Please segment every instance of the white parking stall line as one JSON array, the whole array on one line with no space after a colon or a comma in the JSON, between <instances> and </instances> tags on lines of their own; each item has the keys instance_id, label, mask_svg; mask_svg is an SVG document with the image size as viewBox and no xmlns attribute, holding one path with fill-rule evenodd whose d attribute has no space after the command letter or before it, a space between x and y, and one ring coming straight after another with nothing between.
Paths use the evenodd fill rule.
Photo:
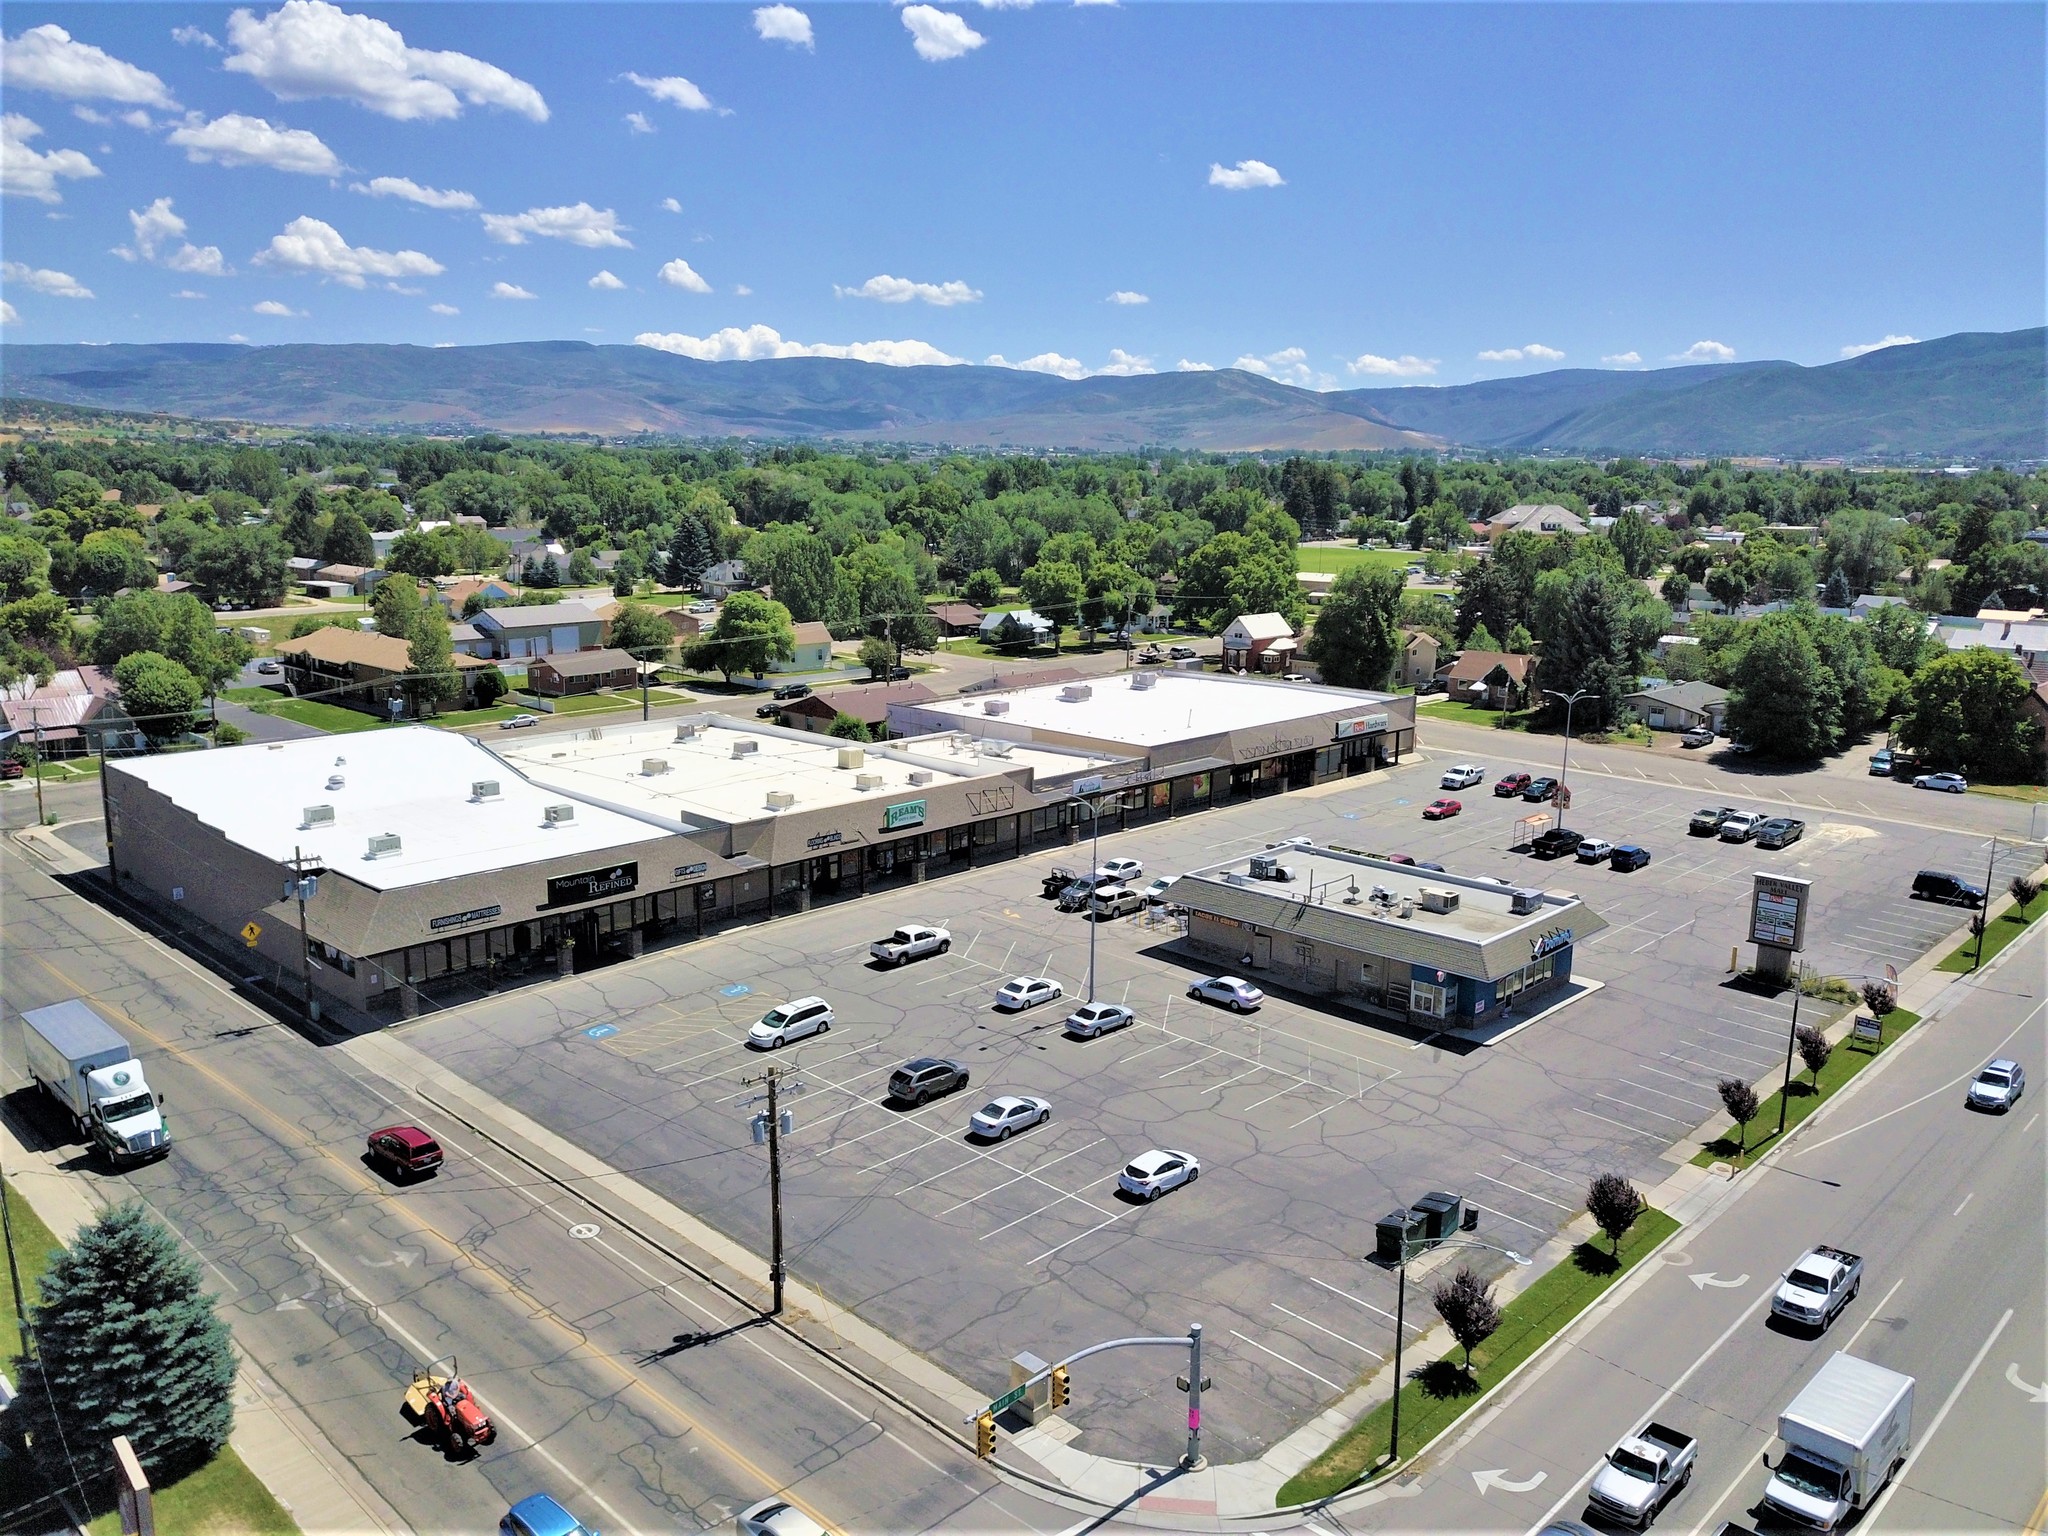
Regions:
<instances>
[{"instance_id":1,"label":"white parking stall line","mask_svg":"<svg viewBox=\"0 0 2048 1536\"><path fill-rule=\"evenodd\" d=\"M1654 1117L1682 1124L1689 1124L1693 1122L1665 1112L1662 1112L1602 1093L1595 1093L1597 1099L1615 1103L1639 1112L1650 1114Z\"/></svg>"},{"instance_id":2,"label":"white parking stall line","mask_svg":"<svg viewBox=\"0 0 2048 1536\"><path fill-rule=\"evenodd\" d=\"M1746 1066L1769 1065L1769 1058L1764 1058L1760 1061L1755 1058L1716 1050L1694 1042L1686 1042L1688 1048L1694 1049L1704 1055L1715 1056L1723 1060Z\"/></svg>"},{"instance_id":3,"label":"white parking stall line","mask_svg":"<svg viewBox=\"0 0 2048 1536\"><path fill-rule=\"evenodd\" d=\"M1030 1180L1043 1181L1041 1177L1043 1170L1101 1144L1106 1138L1099 1138L1084 1145L1043 1162L1007 1181L966 1200L962 1200L938 1213L943 1216L1019 1182Z\"/></svg>"},{"instance_id":4,"label":"white parking stall line","mask_svg":"<svg viewBox=\"0 0 2048 1536\"><path fill-rule=\"evenodd\" d=\"M1762 1024L1736 1019L1718 1019L1714 1021L1732 1028L1773 1039L1781 1038L1789 1021L1789 1017L1774 1024Z\"/></svg>"},{"instance_id":5,"label":"white parking stall line","mask_svg":"<svg viewBox=\"0 0 2048 1536\"><path fill-rule=\"evenodd\" d=\"M1678 1074L1671 1073L1654 1067L1645 1062L1640 1062L1634 1065L1636 1070L1640 1070L1691 1086L1698 1086L1696 1079Z\"/></svg>"},{"instance_id":6,"label":"white parking stall line","mask_svg":"<svg viewBox=\"0 0 2048 1536\"><path fill-rule=\"evenodd\" d=\"M1035 1266L1054 1256L1068 1247L1085 1240L1119 1220L1129 1212L1120 1211L1094 1227L1043 1252L1026 1261L1026 1267Z\"/></svg>"},{"instance_id":7,"label":"white parking stall line","mask_svg":"<svg viewBox=\"0 0 2048 1536\"><path fill-rule=\"evenodd\" d=\"M1557 1174L1553 1171L1509 1155L1503 1154L1504 1160L1543 1174L1561 1183L1568 1185L1575 1186L1578 1180Z\"/></svg>"},{"instance_id":8,"label":"white parking stall line","mask_svg":"<svg viewBox=\"0 0 2048 1536\"><path fill-rule=\"evenodd\" d=\"M1232 1336L1325 1386L1334 1392L1343 1390L1338 1384L1237 1331L1231 1329Z\"/></svg>"},{"instance_id":9,"label":"white parking stall line","mask_svg":"<svg viewBox=\"0 0 2048 1536\"><path fill-rule=\"evenodd\" d=\"M1283 1070L1276 1068L1270 1068L1263 1065L1257 1065L1205 1090L1218 1092L1239 1080L1262 1072Z\"/></svg>"},{"instance_id":10,"label":"white parking stall line","mask_svg":"<svg viewBox=\"0 0 2048 1536\"><path fill-rule=\"evenodd\" d=\"M1664 942L1674 935L1692 926L1695 919L1690 919L1660 934L1631 950L1630 954L1639 954Z\"/></svg>"},{"instance_id":11,"label":"white parking stall line","mask_svg":"<svg viewBox=\"0 0 2048 1536\"><path fill-rule=\"evenodd\" d=\"M1713 1107L1705 1104L1697 1104L1691 1099L1635 1083L1627 1079L1619 1079L1620 1083L1673 1101L1703 1110Z\"/></svg>"},{"instance_id":12,"label":"white parking stall line","mask_svg":"<svg viewBox=\"0 0 2048 1536\"><path fill-rule=\"evenodd\" d=\"M1475 1173L1473 1176L1504 1187L1544 1204L1552 1206L1562 1211L1573 1212L1578 1208L1543 1196L1483 1173Z\"/></svg>"},{"instance_id":13,"label":"white parking stall line","mask_svg":"<svg viewBox=\"0 0 2048 1536\"><path fill-rule=\"evenodd\" d=\"M747 1048L745 1040L728 1039L709 1049L697 1052L653 1069L657 1073L664 1073L677 1067L686 1065L734 1050L743 1050ZM709 1079L700 1078L689 1082L673 1085L677 1087L688 1087ZM714 1076L723 1074L710 1074Z\"/></svg>"},{"instance_id":14,"label":"white parking stall line","mask_svg":"<svg viewBox=\"0 0 2048 1536\"><path fill-rule=\"evenodd\" d=\"M1664 1133L1642 1129L1572 1105L1573 1112L1595 1119L1637 1135L1654 1139L1661 1139Z\"/></svg>"},{"instance_id":15,"label":"white parking stall line","mask_svg":"<svg viewBox=\"0 0 2048 1536\"><path fill-rule=\"evenodd\" d=\"M1491 1215L1521 1226L1546 1238L1551 1235L1552 1229L1545 1228L1508 1214L1495 1208L1483 1208Z\"/></svg>"},{"instance_id":16,"label":"white parking stall line","mask_svg":"<svg viewBox=\"0 0 2048 1536\"><path fill-rule=\"evenodd\" d=\"M1295 1091L1303 1085L1299 1083L1295 1083L1245 1107L1243 1113L1248 1115L1251 1111L1265 1104Z\"/></svg>"},{"instance_id":17,"label":"white parking stall line","mask_svg":"<svg viewBox=\"0 0 2048 1536\"><path fill-rule=\"evenodd\" d=\"M1220 1048L1210 1046L1206 1055L1184 1063L1179 1066L1156 1075L1159 1079L1174 1075L1191 1067L1201 1065L1218 1055L1229 1054Z\"/></svg>"},{"instance_id":18,"label":"white parking stall line","mask_svg":"<svg viewBox=\"0 0 2048 1536\"><path fill-rule=\"evenodd\" d=\"M1728 1043L1740 1045L1750 1051L1758 1048L1756 1042L1742 1037L1725 1034L1718 1031L1709 1030L1703 1032L1705 1037L1718 1039ZM1789 1028L1789 1019L1781 1022L1780 1029Z\"/></svg>"},{"instance_id":19,"label":"white parking stall line","mask_svg":"<svg viewBox=\"0 0 2048 1536\"><path fill-rule=\"evenodd\" d=\"M1396 1314L1367 1301L1353 1294L1310 1275L1311 1283L1382 1317L1390 1323L1396 1321ZM1424 1324L1404 1320L1404 1325L1412 1333L1418 1334L1427 1330Z\"/></svg>"},{"instance_id":20,"label":"white parking stall line","mask_svg":"<svg viewBox=\"0 0 2048 1536\"><path fill-rule=\"evenodd\" d=\"M1052 1201L1030 1212L981 1235L976 1241L982 1241L1023 1224L1070 1200L1085 1206L1103 1216L1114 1219L1116 1213L1108 1212L1081 1197L1078 1193L1063 1193Z\"/></svg>"},{"instance_id":21,"label":"white parking stall line","mask_svg":"<svg viewBox=\"0 0 2048 1536\"><path fill-rule=\"evenodd\" d=\"M1274 1309L1367 1355L1378 1361L1383 1361L1385 1357L1376 1350L1348 1338L1302 1315L1276 1303L1271 1303Z\"/></svg>"},{"instance_id":22,"label":"white parking stall line","mask_svg":"<svg viewBox=\"0 0 2048 1536\"><path fill-rule=\"evenodd\" d=\"M1347 1103L1352 1102L1351 1100L1340 1100L1317 1111L1290 1125L1287 1129L1296 1129Z\"/></svg>"},{"instance_id":23,"label":"white parking stall line","mask_svg":"<svg viewBox=\"0 0 2048 1536\"><path fill-rule=\"evenodd\" d=\"M1749 1013L1761 1018L1782 1024L1789 1014L1789 1007L1774 1011L1759 1010L1739 1003L1731 1003L1727 1005L1736 1011Z\"/></svg>"},{"instance_id":24,"label":"white parking stall line","mask_svg":"<svg viewBox=\"0 0 2048 1536\"><path fill-rule=\"evenodd\" d=\"M1163 1040L1142 1048L1119 1059L1118 1065L1125 1064L1139 1057L1160 1049L1166 1048L1175 1042L1172 1040Z\"/></svg>"},{"instance_id":25,"label":"white parking stall line","mask_svg":"<svg viewBox=\"0 0 2048 1536\"><path fill-rule=\"evenodd\" d=\"M898 1161L922 1151L936 1144L954 1142L955 1133L948 1131L933 1131L928 1127L919 1124L918 1128L927 1131L925 1139L898 1153L890 1156L875 1164L856 1170L854 1175L861 1176L880 1172ZM915 1123L910 1116L905 1116L897 1123Z\"/></svg>"}]
</instances>

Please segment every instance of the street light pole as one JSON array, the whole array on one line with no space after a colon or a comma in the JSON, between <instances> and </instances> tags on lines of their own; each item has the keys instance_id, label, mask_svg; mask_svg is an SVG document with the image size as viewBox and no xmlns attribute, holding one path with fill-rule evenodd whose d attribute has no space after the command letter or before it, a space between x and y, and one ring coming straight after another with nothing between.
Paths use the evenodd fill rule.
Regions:
<instances>
[{"instance_id":1,"label":"street light pole","mask_svg":"<svg viewBox=\"0 0 2048 1536\"><path fill-rule=\"evenodd\" d=\"M1569 801L1568 779L1569 744L1571 739L1571 723L1575 704L1582 698L1590 696L1595 690L1582 688L1566 694L1558 690L1544 690L1547 696L1561 699L1567 704L1567 716L1559 781L1559 798L1558 827L1563 830Z\"/></svg>"},{"instance_id":2,"label":"street light pole","mask_svg":"<svg viewBox=\"0 0 2048 1536\"><path fill-rule=\"evenodd\" d=\"M1087 810L1091 819L1091 873L1100 868L1099 847L1100 809L1087 798L1078 794L1074 796L1075 803ZM1092 1004L1095 999L1097 930L1098 922L1092 907L1092 894L1091 890L1091 909L1089 913L1089 957L1087 991L1087 1002Z\"/></svg>"},{"instance_id":3,"label":"street light pole","mask_svg":"<svg viewBox=\"0 0 2048 1536\"><path fill-rule=\"evenodd\" d=\"M1988 929L1989 914L1992 897L1992 882L1995 877L1998 837L1994 834L1987 863L1984 903L1976 918L1976 940L1971 968L1973 972L1981 966L1985 933Z\"/></svg>"},{"instance_id":4,"label":"street light pole","mask_svg":"<svg viewBox=\"0 0 2048 1536\"><path fill-rule=\"evenodd\" d=\"M1398 1279L1395 1346L1393 1359L1394 1379L1389 1455L1387 1465L1392 1466L1398 1459L1402 1379L1402 1360L1405 1330L1405 1282L1407 1265L1413 1255L1411 1241L1403 1236L1401 1261L1396 1266ZM1469 1240L1439 1240L1431 1244L1424 1240L1424 1252L1447 1247L1482 1249L1503 1254L1518 1266L1526 1267L1533 1261L1515 1251L1495 1245Z\"/></svg>"},{"instance_id":5,"label":"street light pole","mask_svg":"<svg viewBox=\"0 0 2048 1536\"><path fill-rule=\"evenodd\" d=\"M1784 1074L1780 1097L1780 1113L1777 1134L1781 1139L1785 1132L1792 1063L1797 1041L1799 1004L1802 996L1803 962L1795 966L1792 977L1794 986L1794 1002L1788 1032L1788 1038Z\"/></svg>"}]
</instances>

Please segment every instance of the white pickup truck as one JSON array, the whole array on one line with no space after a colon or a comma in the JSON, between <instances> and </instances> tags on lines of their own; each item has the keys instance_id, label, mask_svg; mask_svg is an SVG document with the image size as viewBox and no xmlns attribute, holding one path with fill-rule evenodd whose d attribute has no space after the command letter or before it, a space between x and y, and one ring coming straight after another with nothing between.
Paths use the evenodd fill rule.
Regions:
<instances>
[{"instance_id":1,"label":"white pickup truck","mask_svg":"<svg viewBox=\"0 0 2048 1536\"><path fill-rule=\"evenodd\" d=\"M886 965L899 966L911 960L934 954L944 954L950 949L950 932L944 928L925 925L907 925L897 929L889 937L870 943L870 954L873 959Z\"/></svg>"},{"instance_id":2,"label":"white pickup truck","mask_svg":"<svg viewBox=\"0 0 2048 1536\"><path fill-rule=\"evenodd\" d=\"M1771 1303L1773 1316L1823 1332L1844 1307L1859 1293L1864 1263L1859 1255L1822 1245L1809 1250L1784 1275Z\"/></svg>"},{"instance_id":3,"label":"white pickup truck","mask_svg":"<svg viewBox=\"0 0 2048 1536\"><path fill-rule=\"evenodd\" d=\"M1588 1494L1592 1505L1603 1517L1640 1529L1647 1528L1656 1515L1689 1482L1698 1449L1696 1439L1654 1422L1618 1442L1596 1470Z\"/></svg>"}]
</instances>

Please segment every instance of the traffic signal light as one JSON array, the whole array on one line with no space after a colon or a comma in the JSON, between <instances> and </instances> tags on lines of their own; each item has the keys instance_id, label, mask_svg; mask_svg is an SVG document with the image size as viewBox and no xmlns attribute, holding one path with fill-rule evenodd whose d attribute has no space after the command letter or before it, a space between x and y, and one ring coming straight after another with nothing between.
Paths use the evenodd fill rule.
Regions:
<instances>
[{"instance_id":1,"label":"traffic signal light","mask_svg":"<svg viewBox=\"0 0 2048 1536\"><path fill-rule=\"evenodd\" d=\"M1050 1374L1050 1406L1055 1409L1065 1407L1070 1399L1070 1379L1068 1369L1062 1365L1053 1368Z\"/></svg>"},{"instance_id":2,"label":"traffic signal light","mask_svg":"<svg viewBox=\"0 0 2048 1536\"><path fill-rule=\"evenodd\" d=\"M992 1459L995 1445L995 1422L992 1413L983 1412L975 1418L976 1442L976 1453L978 1457L985 1460Z\"/></svg>"}]
</instances>

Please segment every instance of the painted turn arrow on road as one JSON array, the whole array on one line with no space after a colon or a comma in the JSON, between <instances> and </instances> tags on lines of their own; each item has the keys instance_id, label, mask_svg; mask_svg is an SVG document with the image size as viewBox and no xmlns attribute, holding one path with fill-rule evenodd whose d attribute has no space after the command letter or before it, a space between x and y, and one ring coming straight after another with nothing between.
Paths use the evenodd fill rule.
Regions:
<instances>
[{"instance_id":1,"label":"painted turn arrow on road","mask_svg":"<svg viewBox=\"0 0 2048 1536\"><path fill-rule=\"evenodd\" d=\"M1690 1281L1702 1292L1708 1287L1723 1288L1739 1288L1749 1283L1751 1277L1745 1274L1729 1279L1723 1279L1710 1271L1689 1276Z\"/></svg>"},{"instance_id":2,"label":"painted turn arrow on road","mask_svg":"<svg viewBox=\"0 0 2048 1536\"><path fill-rule=\"evenodd\" d=\"M2010 1363L2004 1375L2008 1383L2023 1393L2027 1394L2031 1402L2039 1404L2048 1404L2048 1383L2038 1386L2031 1385L2023 1379L2016 1363Z\"/></svg>"},{"instance_id":3,"label":"painted turn arrow on road","mask_svg":"<svg viewBox=\"0 0 2048 1536\"><path fill-rule=\"evenodd\" d=\"M1547 1479L1547 1473L1540 1470L1527 1479L1512 1479L1506 1475L1506 1469L1486 1469L1473 1471L1472 1476L1479 1492L1482 1496L1494 1487L1512 1493L1525 1493L1533 1491Z\"/></svg>"}]
</instances>

